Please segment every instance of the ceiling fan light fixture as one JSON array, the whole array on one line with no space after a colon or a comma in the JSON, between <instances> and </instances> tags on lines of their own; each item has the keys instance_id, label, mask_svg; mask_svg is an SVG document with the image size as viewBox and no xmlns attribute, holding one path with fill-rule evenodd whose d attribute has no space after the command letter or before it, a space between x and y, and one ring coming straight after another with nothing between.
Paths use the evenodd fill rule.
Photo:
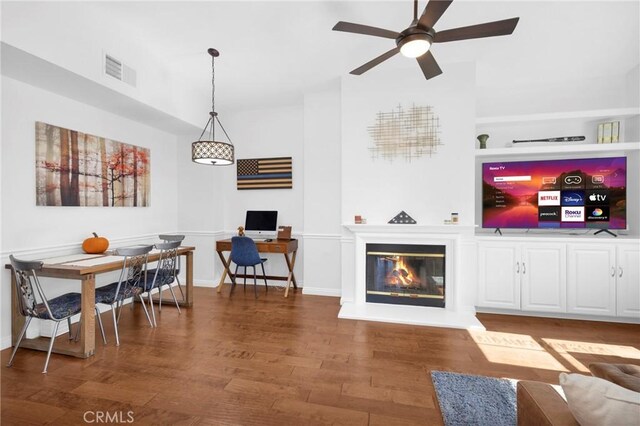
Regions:
<instances>
[{"instance_id":1,"label":"ceiling fan light fixture","mask_svg":"<svg viewBox=\"0 0 640 426\"><path fill-rule=\"evenodd\" d=\"M407 36L403 38L398 42L398 46L402 55L406 57L412 58L416 58L421 56L425 54L430 49L431 45L431 38L426 34L413 34Z\"/></svg>"}]
</instances>

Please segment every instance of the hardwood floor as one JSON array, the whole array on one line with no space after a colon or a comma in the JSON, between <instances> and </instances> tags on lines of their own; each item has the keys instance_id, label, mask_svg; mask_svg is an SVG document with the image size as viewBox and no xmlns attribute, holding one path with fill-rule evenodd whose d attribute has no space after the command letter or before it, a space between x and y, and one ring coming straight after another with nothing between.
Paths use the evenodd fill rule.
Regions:
<instances>
[{"instance_id":1,"label":"hardwood floor","mask_svg":"<svg viewBox=\"0 0 640 426\"><path fill-rule=\"evenodd\" d=\"M338 298L301 295L300 289L285 300L282 292L272 286L266 296L262 287L256 301L251 287L244 293L240 285L230 299L228 287L220 294L209 288L195 288L195 307L183 310L181 315L168 304L159 316L157 329L149 328L141 308L123 310L120 326L121 346L115 348L110 316L103 314L109 345L98 342L96 356L83 360L53 354L47 376L41 373L45 353L19 349L13 368L5 368L11 350L2 350L2 424L69 424L98 423L97 417L125 422L133 418L134 424L234 424L241 425L278 424L421 425L442 423L429 371L443 370L482 375L557 382L559 371L587 372L588 363L596 361L640 363L640 326L632 325L492 315L478 315L487 329L486 333L337 319Z\"/></svg>"}]
</instances>

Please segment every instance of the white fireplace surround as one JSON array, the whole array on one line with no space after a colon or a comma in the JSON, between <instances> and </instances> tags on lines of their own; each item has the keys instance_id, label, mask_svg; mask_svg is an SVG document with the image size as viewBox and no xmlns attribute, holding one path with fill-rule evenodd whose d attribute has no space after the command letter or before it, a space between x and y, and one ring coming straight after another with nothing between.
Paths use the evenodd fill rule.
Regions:
<instances>
[{"instance_id":1,"label":"white fireplace surround","mask_svg":"<svg viewBox=\"0 0 640 426\"><path fill-rule=\"evenodd\" d=\"M353 239L345 238L342 243L353 244L353 273L343 273L341 306L339 318L467 329L485 329L475 316L474 301L474 281L465 278L463 274L475 265L475 244L473 240L474 227L457 225L436 226L387 224L381 225L350 225L344 225L353 235ZM445 245L446 254L445 273L446 278L445 308L371 303L366 303L366 244L387 244ZM343 261L348 261L349 257L347 248Z\"/></svg>"}]
</instances>

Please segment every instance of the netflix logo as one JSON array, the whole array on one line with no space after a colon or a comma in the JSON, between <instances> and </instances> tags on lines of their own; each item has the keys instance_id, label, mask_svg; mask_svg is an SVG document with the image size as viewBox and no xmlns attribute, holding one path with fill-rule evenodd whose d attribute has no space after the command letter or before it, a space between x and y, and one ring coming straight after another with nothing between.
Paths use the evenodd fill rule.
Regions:
<instances>
[{"instance_id":1,"label":"netflix logo","mask_svg":"<svg viewBox=\"0 0 640 426\"><path fill-rule=\"evenodd\" d=\"M538 191L538 206L560 206L561 195L560 191Z\"/></svg>"}]
</instances>

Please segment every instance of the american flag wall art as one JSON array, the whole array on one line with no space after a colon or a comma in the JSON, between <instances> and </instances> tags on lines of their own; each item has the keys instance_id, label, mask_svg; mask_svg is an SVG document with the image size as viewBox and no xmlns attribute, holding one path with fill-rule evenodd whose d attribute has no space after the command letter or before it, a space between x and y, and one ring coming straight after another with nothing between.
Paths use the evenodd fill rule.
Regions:
<instances>
[{"instance_id":1,"label":"american flag wall art","mask_svg":"<svg viewBox=\"0 0 640 426\"><path fill-rule=\"evenodd\" d=\"M237 159L237 190L260 189L292 189L292 157L278 157L280 158Z\"/></svg>"}]
</instances>

